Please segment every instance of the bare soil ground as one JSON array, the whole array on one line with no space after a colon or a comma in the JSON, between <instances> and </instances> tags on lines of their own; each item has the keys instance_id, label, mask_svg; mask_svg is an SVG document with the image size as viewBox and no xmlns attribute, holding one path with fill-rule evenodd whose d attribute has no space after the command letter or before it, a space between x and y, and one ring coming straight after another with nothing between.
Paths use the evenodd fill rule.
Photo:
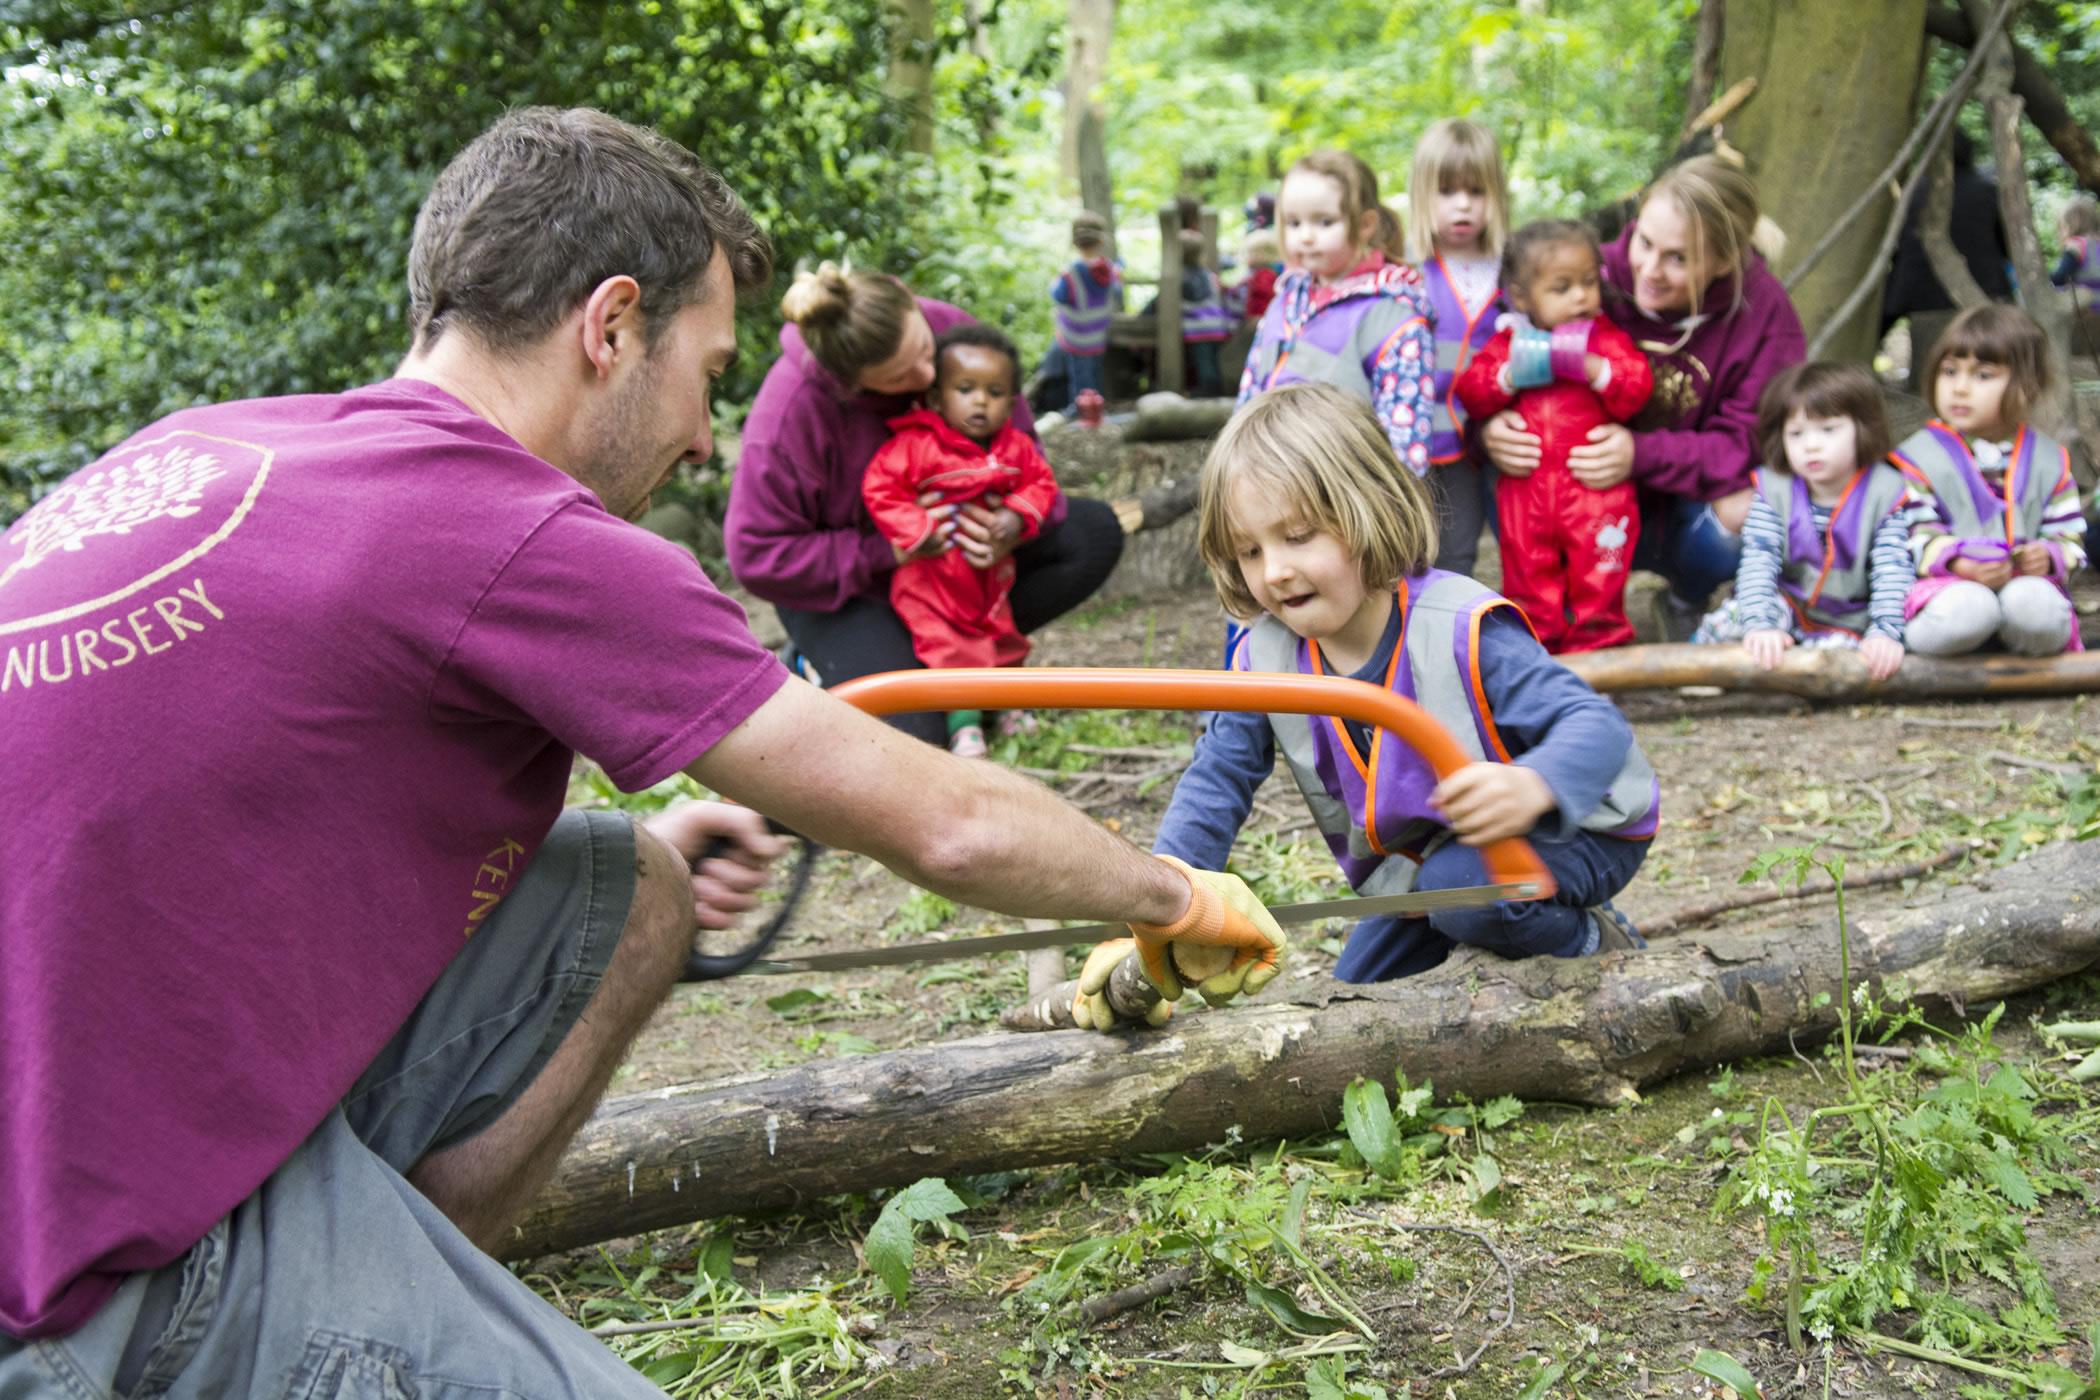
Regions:
<instances>
[{"instance_id":1,"label":"bare soil ground","mask_svg":"<svg viewBox=\"0 0 2100 1400\"><path fill-rule=\"evenodd\" d=\"M1546 1360L1569 1368L1547 1395L1718 1396L1688 1365L1699 1347L1724 1349L1752 1367L1767 1395L1954 1395L1977 1375L1852 1347L1791 1353L1771 1306L1744 1300L1760 1241L1750 1222L1711 1214L1728 1147L1708 1130L1720 1109L1772 1095L1789 1104L1829 1102L1834 1089L1807 1056L1674 1083L1620 1113L1533 1104L1497 1144L1506 1184L1499 1210L1475 1215L1458 1180L1433 1180L1404 1202L1369 1201L1325 1262L1383 1334L1356 1374L1401 1396L1516 1397ZM2093 766L2100 747L2086 698L1821 707L1780 697L1692 697L1664 691L1617 697L1663 780L1666 822L1646 866L1618 904L1639 923L1729 893L1758 852L1820 836L1855 867L1923 858L1958 839L1989 849L2063 839L2049 765ZM1218 1393L1220 1342L1273 1350L1293 1340L1215 1275L1094 1330L1085 1346L1116 1361L1079 1384L1069 1368L1037 1381L1044 1355L1013 1353L1030 1329L1009 1300L1056 1246L1130 1224L1130 1184L1161 1172L1163 1163L1090 1163L1017 1177L1003 1197L960 1218L968 1237L921 1245L912 1298L868 1323L888 1371L870 1393L885 1396L1057 1395L1173 1396ZM612 1091L627 1094L738 1071L982 1033L1025 992L1020 957L806 977L750 977L679 989L641 1037ZM1222 614L1206 591L1098 603L1044 631L1033 664L1208 667L1218 660ZM869 859L828 853L782 951L841 949L927 937L928 902ZM800 1287L853 1274L872 1208L848 1200L802 1216L734 1225L739 1279L769 1287ZM2100 1318L2100 1234L2090 1202L2100 1179L2100 1148L2079 1144L2086 1200L2049 1196L2024 1221L2073 1339ZM1147 844L1173 788L1138 780L1193 737L1186 715L1140 723L1125 746L1154 754L1094 757L1062 786L1094 816ZM1242 846L1276 880L1333 881L1333 868L1284 776L1266 787ZM1467 1376L1425 1379L1486 1336L1500 1314L1500 1270L1479 1243L1460 1235L1401 1232L1393 1222L1445 1221L1489 1232L1514 1268L1517 1316ZM2004 1022L2015 1046L2038 1043L2018 1026L2037 1014L2100 1018L2100 980L2090 976L2019 1003ZM704 1227L627 1243L628 1256L684 1268L709 1231ZM1920 883L1861 895L1855 909L1937 897L1965 876L1966 861ZM1339 942L1308 927L1289 952L1292 966L1331 966ZM1831 918L1827 902L1736 916L1736 927ZM957 934L1019 927L985 911L957 909L940 926ZM1669 1279L1652 1287L1627 1270L1629 1242L1662 1266ZM1282 1172L1302 1169L1270 1150L1226 1158ZM2057 1348L2057 1360L2082 1372L2093 1360L2078 1339ZM587 1262L580 1256L534 1266L557 1284ZM797 1007L777 1000L797 987L822 995Z\"/></svg>"}]
</instances>

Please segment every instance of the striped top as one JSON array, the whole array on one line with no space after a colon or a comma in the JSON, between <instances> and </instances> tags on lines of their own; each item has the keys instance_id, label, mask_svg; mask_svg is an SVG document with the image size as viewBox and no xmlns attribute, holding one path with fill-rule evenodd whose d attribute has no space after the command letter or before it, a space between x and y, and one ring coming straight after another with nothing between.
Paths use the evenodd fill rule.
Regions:
<instances>
[{"instance_id":1,"label":"striped top","mask_svg":"<svg viewBox=\"0 0 2100 1400\"><path fill-rule=\"evenodd\" d=\"M1743 542L1734 593L1739 620L1746 631L1769 630L1796 632L1796 624L1778 584L1787 550L1786 532L1778 515L1761 494L1754 498L1742 529ZM1904 600L1914 576L1908 545L1912 515L1901 508L1881 518L1872 534L1868 561L1870 622L1864 635L1882 635L1901 643L1904 635ZM1816 532L1827 537L1834 508L1811 501L1811 514Z\"/></svg>"},{"instance_id":2,"label":"striped top","mask_svg":"<svg viewBox=\"0 0 2100 1400\"><path fill-rule=\"evenodd\" d=\"M2050 462L2037 452L2036 469L2055 468L2057 477L2042 512L2037 539L2051 546L2065 577L2088 563L2085 543L2086 525L2078 489L2065 454ZM1933 492L1919 474L1907 473L1913 505L1904 513L1909 530L1908 544L1915 574L1920 577L1946 571L1933 568L1957 542ZM1968 444L1972 462L1986 487L2001 498L2005 495L2007 470L2015 453L2015 442Z\"/></svg>"}]
</instances>

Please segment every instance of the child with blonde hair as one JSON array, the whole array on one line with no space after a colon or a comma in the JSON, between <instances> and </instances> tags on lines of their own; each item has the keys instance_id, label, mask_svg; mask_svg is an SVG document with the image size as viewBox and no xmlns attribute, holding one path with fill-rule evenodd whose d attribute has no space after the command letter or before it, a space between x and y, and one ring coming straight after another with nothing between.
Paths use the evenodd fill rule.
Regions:
<instances>
[{"instance_id":1,"label":"child with blonde hair","mask_svg":"<svg viewBox=\"0 0 2100 1400\"><path fill-rule=\"evenodd\" d=\"M1904 601L1913 577L1907 542L1910 497L1902 474L1887 459L1890 441L1883 394L1873 375L1863 367L1808 361L1783 370L1768 383L1759 404L1758 431L1766 462L1754 478L1757 494L1743 527L1743 550L1732 598L1704 619L1691 640L1700 643L1740 642L1763 670L1775 669L1786 649L1798 645L1857 647L1875 680L1896 672L1904 656Z\"/></svg>"},{"instance_id":2,"label":"child with blonde hair","mask_svg":"<svg viewBox=\"0 0 2100 1400\"><path fill-rule=\"evenodd\" d=\"M2058 286L2070 285L2087 292L2088 305L2093 294L2100 293L2100 203L2082 196L2068 202L2060 212L2057 221L2057 230L2062 249L2058 263L2051 273L2051 282Z\"/></svg>"},{"instance_id":3,"label":"child with blonde hair","mask_svg":"<svg viewBox=\"0 0 2100 1400\"><path fill-rule=\"evenodd\" d=\"M1361 399L1325 383L1294 383L1260 396L1228 422L1202 471L1199 546L1227 611L1251 624L1231 652L1231 669L1350 677L1389 688L1423 706L1477 760L1441 782L1417 753L1388 734L1339 718L1221 712L1213 717L1164 817L1154 849L1201 869L1222 869L1259 786L1282 755L1352 887L1366 896L1481 885L1486 874L1475 848L1509 836L1528 836L1560 887L1551 898L1365 919L1354 930L1335 971L1343 980L1374 981L1426 971L1460 943L1514 956L1582 954L1644 945L1610 902L1638 870L1658 826L1656 776L1618 711L1545 653L1514 606L1472 580L1433 568L1438 530L1427 488L1395 455L1384 426Z\"/></svg>"},{"instance_id":4,"label":"child with blonde hair","mask_svg":"<svg viewBox=\"0 0 2100 1400\"><path fill-rule=\"evenodd\" d=\"M1242 258L1246 269L1244 277L1228 292L1234 308L1242 318L1258 320L1264 315L1274 296L1277 281L1284 267L1281 241L1272 227L1262 226L1248 231L1242 245Z\"/></svg>"},{"instance_id":5,"label":"child with blonde hair","mask_svg":"<svg viewBox=\"0 0 2100 1400\"><path fill-rule=\"evenodd\" d=\"M1256 333L1237 396L1242 409L1259 394L1296 381L1323 381L1372 408L1396 455L1418 476L1429 471L1434 402L1435 320L1419 271L1403 262L1400 219L1379 201L1377 177L1361 159L1341 150L1318 150L1297 160L1287 172L1278 200L1278 220L1287 267Z\"/></svg>"},{"instance_id":6,"label":"child with blonde hair","mask_svg":"<svg viewBox=\"0 0 2100 1400\"><path fill-rule=\"evenodd\" d=\"M1486 484L1465 442L1466 413L1452 391L1457 376L1496 332L1500 313L1507 309L1500 292L1500 257L1509 233L1508 199L1498 144L1488 128L1466 119L1448 118L1432 123L1415 146L1410 176L1408 246L1418 260L1434 313L1437 352L1429 479L1438 498L1442 541L1437 566L1468 575L1473 571L1487 500Z\"/></svg>"},{"instance_id":7,"label":"child with blonde hair","mask_svg":"<svg viewBox=\"0 0 2100 1400\"><path fill-rule=\"evenodd\" d=\"M1936 343L1925 373L1938 417L1900 444L1892 456L1908 478L1917 504L1911 512L1910 546L1918 579L1905 601L1907 646L1922 655L1966 654L1994 640L2017 654L2043 656L2084 649L2069 596L2068 575L2085 564L2085 521L2066 449L2030 424L2027 415L2047 388L2047 339L2039 324L2018 308L1990 303L1961 312Z\"/></svg>"}]
</instances>

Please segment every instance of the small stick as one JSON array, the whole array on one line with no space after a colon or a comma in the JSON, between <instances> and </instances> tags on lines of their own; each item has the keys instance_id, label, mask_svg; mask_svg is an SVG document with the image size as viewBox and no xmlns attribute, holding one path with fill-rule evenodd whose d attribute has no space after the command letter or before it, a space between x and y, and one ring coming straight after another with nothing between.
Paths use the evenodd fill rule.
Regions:
<instances>
[{"instance_id":1,"label":"small stick","mask_svg":"<svg viewBox=\"0 0 2100 1400\"><path fill-rule=\"evenodd\" d=\"M1998 720L1946 719L1904 714L1898 716L1899 724L1918 727L1957 730L1995 731L2003 728L2006 721Z\"/></svg>"},{"instance_id":2,"label":"small stick","mask_svg":"<svg viewBox=\"0 0 2100 1400\"><path fill-rule=\"evenodd\" d=\"M1854 780L1854 785L1864 791L1874 799L1880 807L1881 821L1871 835L1879 837L1893 825L1893 815L1891 803L1885 793L1872 782L1864 780Z\"/></svg>"},{"instance_id":3,"label":"small stick","mask_svg":"<svg viewBox=\"0 0 2100 1400\"><path fill-rule=\"evenodd\" d=\"M1830 894L1836 886L1826 875L1792 888L1758 891L1724 900L1683 908L1654 919L1642 921L1642 930L1646 935L1664 934L1709 921L1726 913L1770 903ZM1915 879L1955 860L1968 851L1966 844L1951 844L1929 860L1862 871L1847 876L1843 886L1849 891Z\"/></svg>"},{"instance_id":4,"label":"small stick","mask_svg":"<svg viewBox=\"0 0 2100 1400\"><path fill-rule=\"evenodd\" d=\"M1062 746L1066 751L1093 756L1139 758L1168 759L1178 758L1182 756L1176 749L1168 746L1109 746L1069 743Z\"/></svg>"},{"instance_id":5,"label":"small stick","mask_svg":"<svg viewBox=\"0 0 2100 1400\"><path fill-rule=\"evenodd\" d=\"M1088 1299L1080 1305L1078 1312L1082 1322L1092 1325L1117 1316L1187 1285L1195 1279L1194 1266L1180 1266L1165 1271L1137 1284Z\"/></svg>"},{"instance_id":6,"label":"small stick","mask_svg":"<svg viewBox=\"0 0 2100 1400\"><path fill-rule=\"evenodd\" d=\"M2075 763L2050 761L2028 758L1998 749L1990 749L1982 755L1983 759L1999 762L2011 766L2048 772L2069 776L2080 776L2095 771L2091 766Z\"/></svg>"}]
</instances>

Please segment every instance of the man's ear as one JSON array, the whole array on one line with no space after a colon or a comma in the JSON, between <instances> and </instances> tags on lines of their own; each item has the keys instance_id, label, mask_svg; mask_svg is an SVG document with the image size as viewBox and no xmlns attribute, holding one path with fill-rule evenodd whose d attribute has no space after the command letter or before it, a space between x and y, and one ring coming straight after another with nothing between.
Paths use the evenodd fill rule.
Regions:
<instances>
[{"instance_id":1,"label":"man's ear","mask_svg":"<svg viewBox=\"0 0 2100 1400\"><path fill-rule=\"evenodd\" d=\"M582 352L598 378L609 378L618 360L625 354L639 360L643 351L639 286L633 278L623 274L608 278L594 289L583 304L580 331Z\"/></svg>"}]
</instances>

